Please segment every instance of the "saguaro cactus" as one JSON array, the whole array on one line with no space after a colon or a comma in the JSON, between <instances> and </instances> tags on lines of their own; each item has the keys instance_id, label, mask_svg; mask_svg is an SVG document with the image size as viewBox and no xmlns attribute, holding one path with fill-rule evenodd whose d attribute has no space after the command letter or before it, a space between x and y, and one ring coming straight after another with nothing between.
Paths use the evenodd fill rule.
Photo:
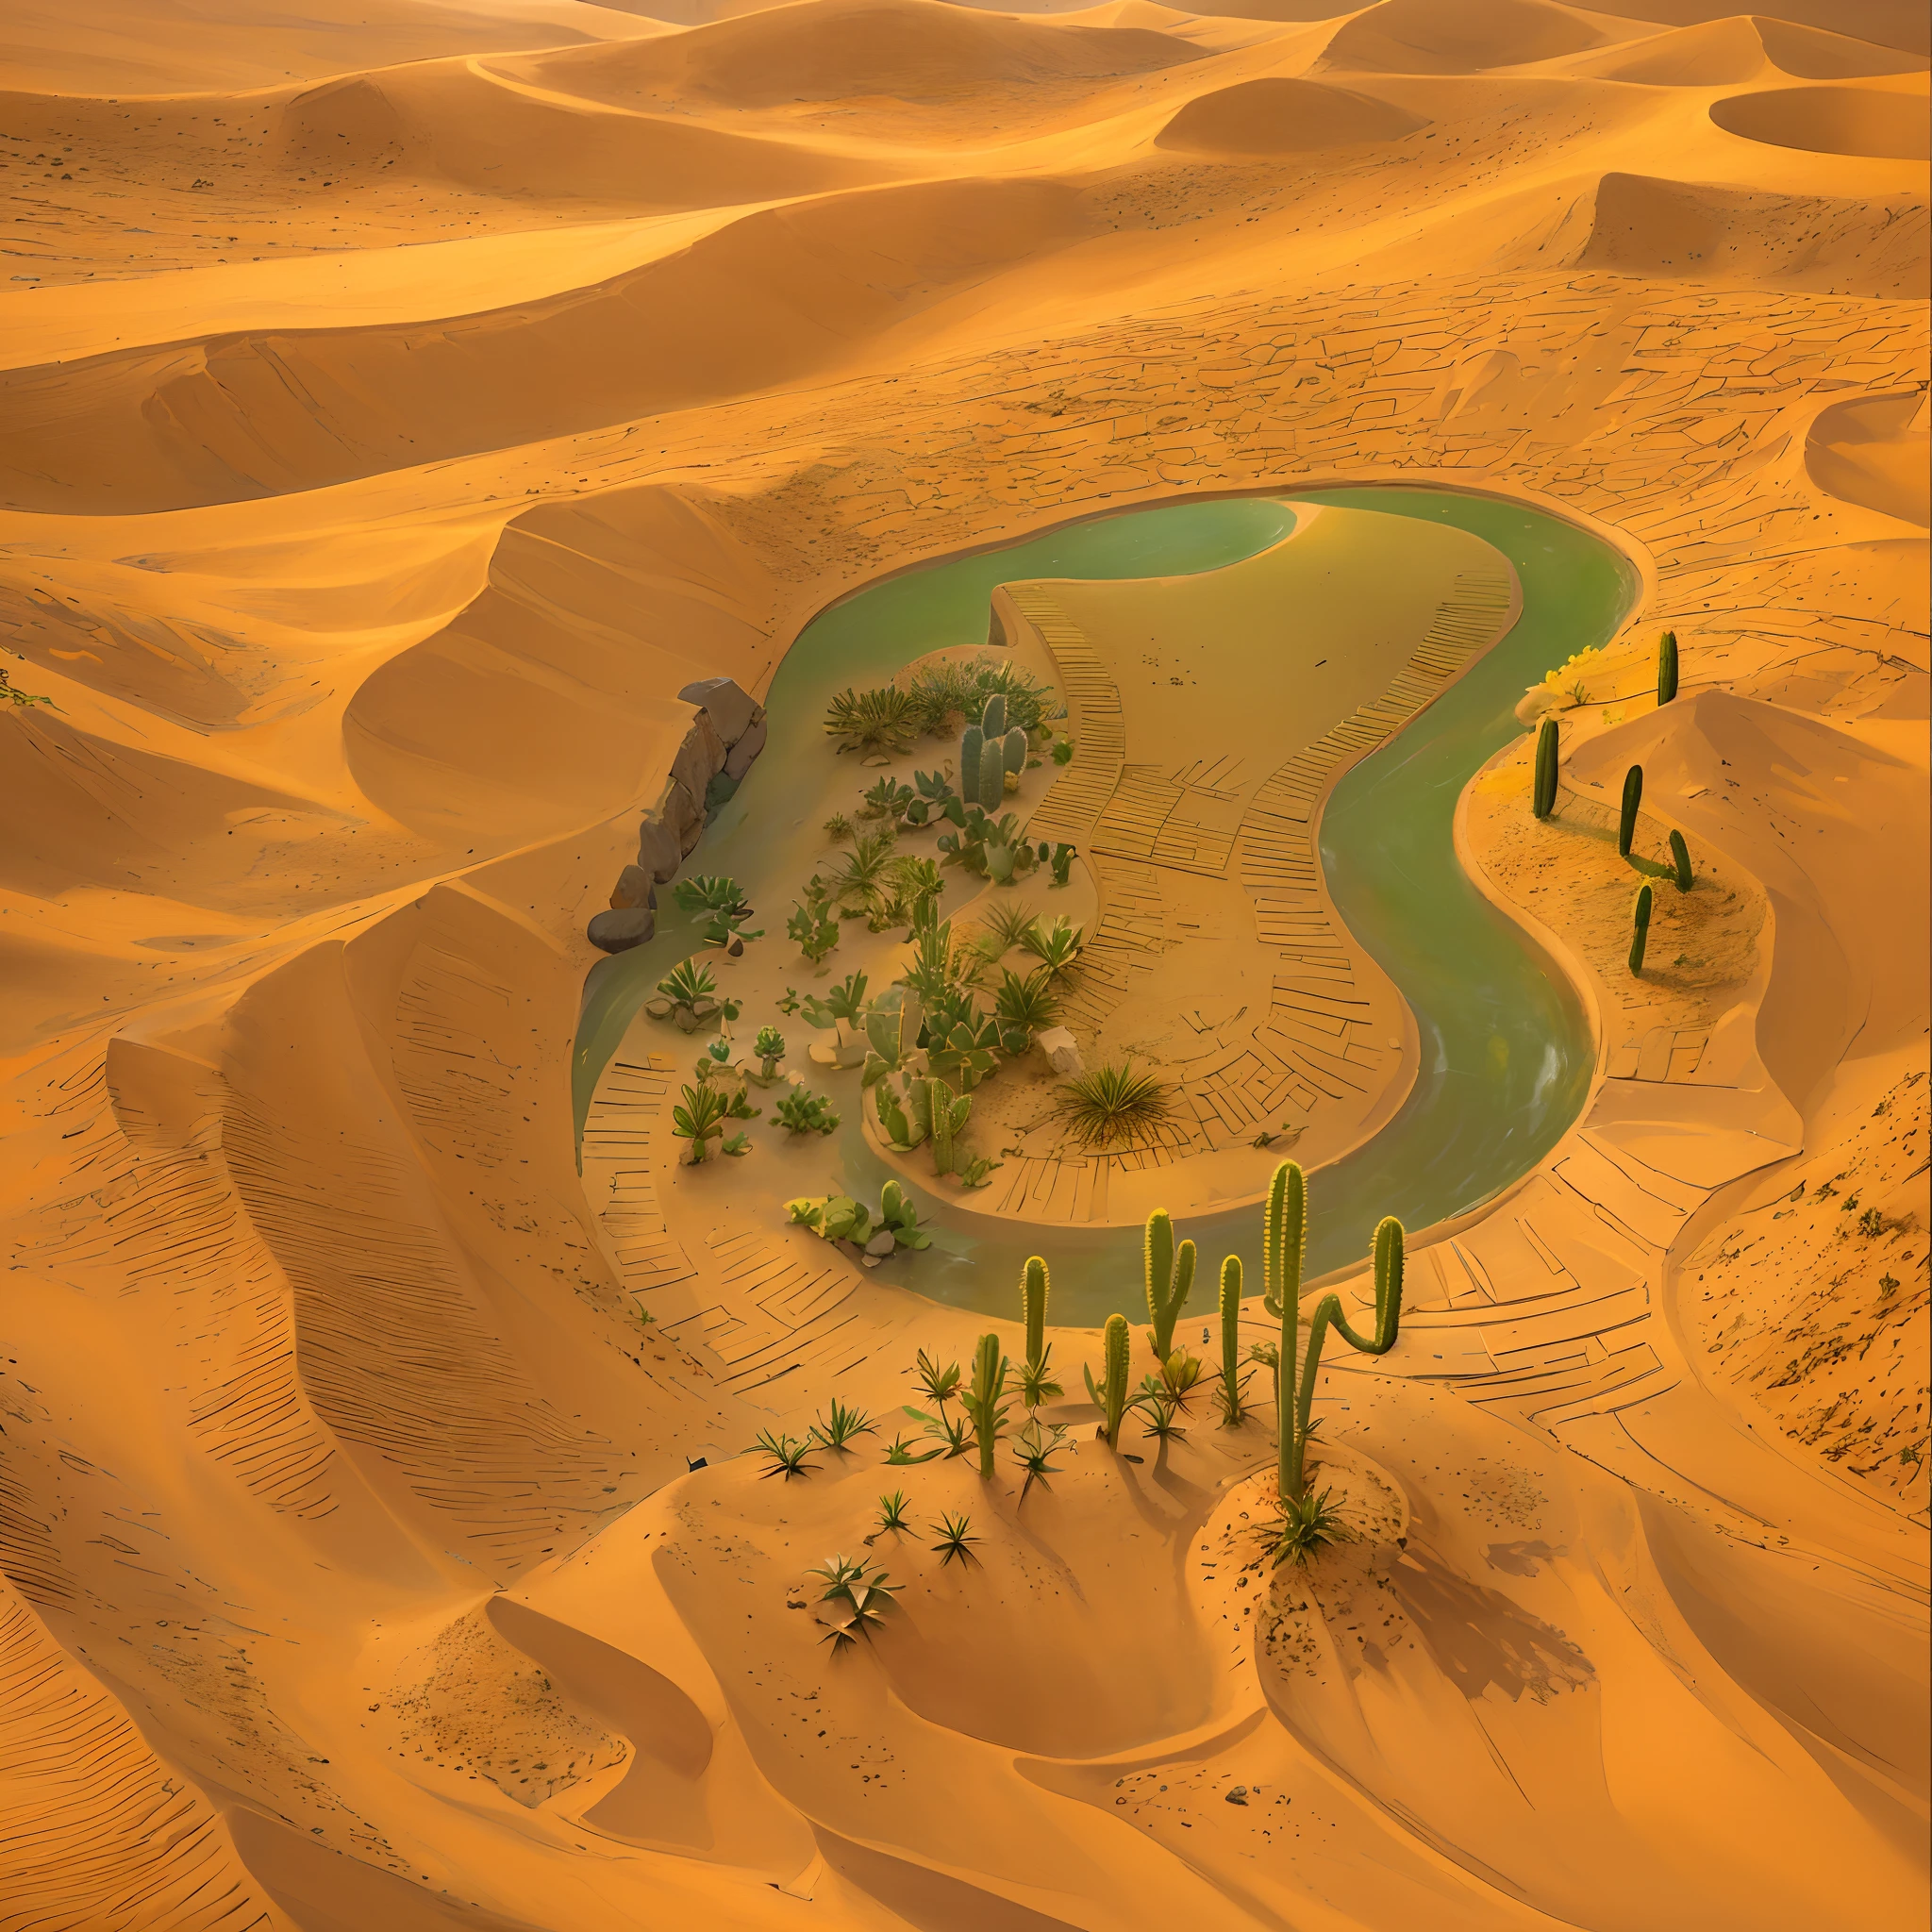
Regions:
<instances>
[{"instance_id":1,"label":"saguaro cactus","mask_svg":"<svg viewBox=\"0 0 1932 1932\"><path fill-rule=\"evenodd\" d=\"M1029 1370L1038 1371L1043 1362L1045 1352L1044 1329L1045 1314L1050 1284L1047 1267L1041 1257L1028 1257L1024 1267L1022 1286L1027 1363Z\"/></svg>"},{"instance_id":2,"label":"saguaro cactus","mask_svg":"<svg viewBox=\"0 0 1932 1932\"><path fill-rule=\"evenodd\" d=\"M1172 1219L1165 1210L1155 1210L1146 1223L1143 1256L1146 1296L1153 1327L1149 1337L1156 1357L1164 1363L1172 1353L1174 1329L1191 1286L1196 1261L1195 1243L1184 1240L1176 1257Z\"/></svg>"},{"instance_id":3,"label":"saguaro cactus","mask_svg":"<svg viewBox=\"0 0 1932 1932\"><path fill-rule=\"evenodd\" d=\"M1306 1180L1298 1162L1281 1162L1272 1179L1264 1214L1264 1307L1281 1322L1275 1367L1278 1437L1278 1482L1282 1496L1290 1495L1291 1458L1295 1438L1295 1388L1299 1328L1299 1303L1306 1241Z\"/></svg>"},{"instance_id":4,"label":"saguaro cactus","mask_svg":"<svg viewBox=\"0 0 1932 1932\"><path fill-rule=\"evenodd\" d=\"M991 803L979 798L978 790L984 742L984 733L979 725L968 725L962 734L959 758L958 783L962 802L969 807L976 803Z\"/></svg>"},{"instance_id":5,"label":"saguaro cactus","mask_svg":"<svg viewBox=\"0 0 1932 1932\"><path fill-rule=\"evenodd\" d=\"M1224 1417L1229 1426L1239 1426L1244 1416L1239 1363L1239 1326L1242 1284L1242 1266L1239 1257L1225 1257L1221 1270L1219 1306L1220 1310Z\"/></svg>"},{"instance_id":6,"label":"saguaro cactus","mask_svg":"<svg viewBox=\"0 0 1932 1932\"><path fill-rule=\"evenodd\" d=\"M1109 1447L1117 1447L1120 1424L1126 1407L1130 1341L1129 1325L1124 1315L1116 1312L1108 1317L1103 1332L1103 1383L1096 1387L1090 1368L1082 1367L1091 1400L1102 1410L1105 1436Z\"/></svg>"},{"instance_id":7,"label":"saguaro cactus","mask_svg":"<svg viewBox=\"0 0 1932 1932\"><path fill-rule=\"evenodd\" d=\"M1641 765L1633 764L1626 772L1623 789L1618 837L1618 851L1620 856L1627 858L1630 853L1642 793L1643 777Z\"/></svg>"},{"instance_id":8,"label":"saguaro cactus","mask_svg":"<svg viewBox=\"0 0 1932 1932\"><path fill-rule=\"evenodd\" d=\"M1673 829L1668 838L1674 867L1676 889L1681 892L1690 891L1693 881L1693 876L1687 843L1680 830Z\"/></svg>"},{"instance_id":9,"label":"saguaro cactus","mask_svg":"<svg viewBox=\"0 0 1932 1932\"><path fill-rule=\"evenodd\" d=\"M1661 633L1658 645L1657 696L1659 707L1674 701L1678 690L1678 648L1674 631L1667 629Z\"/></svg>"},{"instance_id":10,"label":"saguaro cactus","mask_svg":"<svg viewBox=\"0 0 1932 1932\"><path fill-rule=\"evenodd\" d=\"M1003 738L988 737L983 741L978 775L978 802L988 812L998 811L1003 797L1006 767Z\"/></svg>"},{"instance_id":11,"label":"saguaro cactus","mask_svg":"<svg viewBox=\"0 0 1932 1932\"><path fill-rule=\"evenodd\" d=\"M1628 959L1629 969L1633 975L1641 974L1643 965L1653 902L1653 888L1646 882L1639 888L1633 906L1633 935Z\"/></svg>"},{"instance_id":12,"label":"saguaro cactus","mask_svg":"<svg viewBox=\"0 0 1932 1932\"><path fill-rule=\"evenodd\" d=\"M1551 817L1556 803L1558 780L1559 730L1555 717L1545 717L1541 723L1537 744L1533 791L1533 814L1539 821Z\"/></svg>"},{"instance_id":13,"label":"saguaro cactus","mask_svg":"<svg viewBox=\"0 0 1932 1932\"><path fill-rule=\"evenodd\" d=\"M1321 1354L1327 1332L1332 1327L1358 1352L1378 1356L1391 1349L1398 1336L1404 1276L1404 1229L1395 1217L1385 1217L1376 1229L1373 1252L1375 1291L1375 1325L1371 1337L1358 1336L1346 1320L1340 1297L1332 1292L1323 1297L1313 1316L1293 1394L1293 1407L1283 1445L1279 1482L1283 1506L1301 1500L1306 1488L1305 1453ZM1285 1395L1290 1382L1283 1360Z\"/></svg>"},{"instance_id":14,"label":"saguaro cactus","mask_svg":"<svg viewBox=\"0 0 1932 1932\"><path fill-rule=\"evenodd\" d=\"M995 1333L989 1332L981 1337L974 1357L972 1386L960 1398L974 1426L982 1478L990 1480L994 1473L994 1448L1008 1411L999 1399L1004 1393L1008 1365Z\"/></svg>"}]
</instances>

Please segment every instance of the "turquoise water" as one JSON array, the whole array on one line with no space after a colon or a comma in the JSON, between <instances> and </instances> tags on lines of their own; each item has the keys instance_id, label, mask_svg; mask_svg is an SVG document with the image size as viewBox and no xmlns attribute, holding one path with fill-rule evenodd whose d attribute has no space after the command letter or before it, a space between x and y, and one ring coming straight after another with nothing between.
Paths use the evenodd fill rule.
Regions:
<instances>
[{"instance_id":1,"label":"turquoise water","mask_svg":"<svg viewBox=\"0 0 1932 1932\"><path fill-rule=\"evenodd\" d=\"M1637 575L1611 546L1565 523L1500 500L1428 491L1370 489L1319 492L1300 499L1451 524L1482 538L1510 558L1523 584L1523 613L1508 634L1407 728L1339 781L1319 835L1331 892L1351 931L1389 973L1414 1012L1423 1048L1416 1085L1400 1111L1368 1144L1309 1175L1309 1277L1364 1257L1375 1222L1392 1212L1415 1234L1474 1206L1529 1171L1573 1122L1590 1087L1593 1045L1579 1000L1465 877L1452 845L1456 800L1474 770L1520 730L1512 710L1524 687L1579 649L1609 641L1637 594ZM928 649L985 641L989 593L997 583L1033 576L1144 577L1216 569L1267 547L1292 528L1291 502L1251 497L1128 513L880 583L825 612L802 633L773 682L773 743L698 848L704 869L731 872L760 907L788 903L822 842L782 806L826 756L818 719L834 691L881 677ZM1056 1324L1092 1326L1112 1311L1143 1312L1138 1229L1050 1228L993 1222L921 1192L933 1247L892 1267L893 1277L937 1300L1011 1316L1025 1256L1041 1252L1052 1265ZM692 942L674 913L652 943L592 969L580 1026L574 1086L579 1128L596 1080L643 996ZM1259 1281L1259 1210L1252 1208L1187 1218L1180 1228L1202 1247L1201 1281L1211 1282L1222 1255L1240 1254L1251 1281ZM889 1174L862 1141L854 1107L829 1153L848 1191L875 1198Z\"/></svg>"}]
</instances>

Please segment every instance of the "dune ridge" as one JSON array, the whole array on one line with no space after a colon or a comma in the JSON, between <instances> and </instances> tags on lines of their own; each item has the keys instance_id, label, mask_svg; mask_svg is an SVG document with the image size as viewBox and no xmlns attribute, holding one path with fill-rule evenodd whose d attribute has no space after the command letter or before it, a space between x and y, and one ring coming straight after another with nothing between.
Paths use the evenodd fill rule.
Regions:
<instances>
[{"instance_id":1,"label":"dune ridge","mask_svg":"<svg viewBox=\"0 0 1932 1932\"><path fill-rule=\"evenodd\" d=\"M1926 1881L1926 639L1924 170L1895 132L1923 108L1923 48L1904 9L1715 7L1249 3L1241 32L1134 6L1083 18L820 0L695 25L542 3L192 18L145 0L87 24L24 16L3 130L24 208L6 281L0 635L8 643L1 895L10 1316L0 1458L1 1926L457 1927L1277 1924L1858 1932L1918 1911ZM1067 1436L1044 1487L962 1458L888 1469L871 1437L797 1482L763 1481L746 1445L853 1401L896 1430L918 1351L964 1360L988 1319L933 1297L938 1254L866 1271L782 1220L777 1195L824 1178L764 1120L746 1162L679 1166L668 1119L699 1041L640 1017L594 1086L578 1164L571 1091L594 914L613 905L708 676L762 698L802 626L862 584L1124 507L1357 485L1457 487L1580 524L1625 559L1631 608L1563 719L1560 811L1529 817L1530 732L1499 750L1460 794L1456 848L1469 878L1593 1014L1598 1065L1576 1124L1507 1194L1410 1240L1408 1312L1390 1357L1325 1358L1321 1469L1359 1531L1305 1575L1267 1562L1273 1438L1194 1407L1184 1436L1105 1450L1078 1388L1091 1331L1051 1328ZM869 1646L832 1657L809 1565L865 1551L905 1588ZM1636 856L1659 870L1651 972L1633 982L1615 799L1630 763L1647 773ZM381 259L392 315L331 314L285 252ZM755 767L741 800L777 833L812 808ZM739 983L776 972L786 907L761 903L758 952ZM940 1564L928 1522L971 1513L974 1561ZM1661 870L1676 829L1708 891L1678 903ZM1682 693L1656 706L1656 636L1678 636ZM915 1531L878 1531L875 1493L904 1484ZM1279 1334L1252 1292L1241 1346Z\"/></svg>"}]
</instances>

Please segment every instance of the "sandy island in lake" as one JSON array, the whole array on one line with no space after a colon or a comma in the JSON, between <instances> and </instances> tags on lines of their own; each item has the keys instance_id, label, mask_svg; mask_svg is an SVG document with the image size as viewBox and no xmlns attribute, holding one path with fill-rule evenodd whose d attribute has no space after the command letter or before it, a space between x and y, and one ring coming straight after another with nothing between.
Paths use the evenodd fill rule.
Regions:
<instances>
[{"instance_id":1,"label":"sandy island in lake","mask_svg":"<svg viewBox=\"0 0 1932 1932\"><path fill-rule=\"evenodd\" d=\"M276 8L27 3L0 26L0 597L8 1317L0 1409L0 1932L590 1926L1554 1928L1862 1932L1921 1919L1927 1882L1927 34L1905 0L1725 15L1701 0L1390 0L1006 13L930 0L664 1L664 17L577 0L406 0ZM1277 1448L1258 1259L1229 1319L1249 1413L1217 1408L1221 1256L1260 1254L1261 1198L1283 1158L1307 1169L1316 1286L1373 1330L1374 1218L1408 1223L1399 1337L1378 1357L1328 1342L1307 1453L1347 1537L1276 1565ZM1175 1336L1203 1379L1098 1434L1105 1308L1131 1309L1130 1378L1150 1373L1139 1227L1158 1208L1202 1248ZM969 713L940 707L885 741L824 729L840 691L917 693L939 677L999 676L1038 702L968 824ZM1014 1368L991 1476L924 1425L919 1358L966 1370L988 1331ZM788 1201L857 1189L876 1224L896 1178L934 1244L865 1254L787 1217ZM1148 1074L1164 1108L1098 1145L1069 1124L1074 1065ZM1024 1467L1020 1257L1057 1271L1033 1410L1050 1468ZM955 1138L887 1128L936 1072L971 1105ZM840 1433L835 1404L875 1424L788 1479L752 1443ZM710 945L676 889L728 874L745 890ZM837 1557L890 1573L874 1625L820 1574ZM920 1032L887 1041L882 996L926 958ZM743 1097L691 1163L682 1090ZM657 983L689 957L715 981L686 1032ZM874 1029L824 1005L861 970Z\"/></svg>"}]
</instances>

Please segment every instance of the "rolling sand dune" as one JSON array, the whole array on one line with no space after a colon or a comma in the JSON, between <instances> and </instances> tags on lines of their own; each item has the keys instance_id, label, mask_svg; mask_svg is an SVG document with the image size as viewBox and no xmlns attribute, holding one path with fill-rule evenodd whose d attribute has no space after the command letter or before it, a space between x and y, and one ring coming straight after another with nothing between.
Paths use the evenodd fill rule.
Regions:
<instances>
[{"instance_id":1,"label":"rolling sand dune","mask_svg":"<svg viewBox=\"0 0 1932 1932\"><path fill-rule=\"evenodd\" d=\"M628 8L544 0L46 8L0 25L0 957L7 1338L0 1376L0 1932L576 1932L591 1927L1394 1932L1864 1932L1922 1923L1928 1873L1928 1395L1926 36L1923 7L1805 0L1741 16L1716 0L1228 0L1228 14L864 0ZM1001 1165L973 1195L883 1124L801 998L912 957L897 922L846 919L821 977L787 929L808 875L858 861L867 787L958 759L957 730L841 758L820 725L834 694L1004 649L1069 706L1006 803L1075 852L1008 888L945 867L940 916L981 946L1018 905L1086 928L1055 997L1081 1055L1156 1068L1182 1112L1122 1149L1078 1146L1035 1051L976 1088L967 1148ZM1212 1286L1224 1250L1260 1253L1256 1191L1293 1148L1308 1161L1316 1284L1370 1326L1369 1230L1390 1209L1409 1219L1400 1337L1378 1357L1329 1342L1308 1455L1350 1538L1275 1565L1276 1439L1259 1268L1234 1311L1249 1414L1219 1414ZM746 1158L687 1162L675 1120L704 1043L644 1004L670 964L711 960L741 1055L767 1024L839 1127L788 1133L749 1066ZM913 1365L1024 1349L1015 1276L1034 1245L1053 1267L1049 1467L935 1453ZM1097 1310L1129 1309L1132 1378L1147 1373L1136 1217L1166 1201L1203 1252L1175 1339L1208 1364L1174 1430L1096 1438ZM788 1199L880 1186L896 1163L935 1242L868 1264L787 1220ZM743 957L706 945L675 884L725 869L757 889ZM893 1601L848 1645L821 1572L839 1552L890 1572ZM749 1445L828 1429L835 1400L875 1424L784 1480ZM1529 807L1541 713L1558 749L1550 815ZM1629 963L1638 880L1654 894L1641 973ZM1644 787L1623 857L1618 802L1633 764Z\"/></svg>"}]
</instances>

